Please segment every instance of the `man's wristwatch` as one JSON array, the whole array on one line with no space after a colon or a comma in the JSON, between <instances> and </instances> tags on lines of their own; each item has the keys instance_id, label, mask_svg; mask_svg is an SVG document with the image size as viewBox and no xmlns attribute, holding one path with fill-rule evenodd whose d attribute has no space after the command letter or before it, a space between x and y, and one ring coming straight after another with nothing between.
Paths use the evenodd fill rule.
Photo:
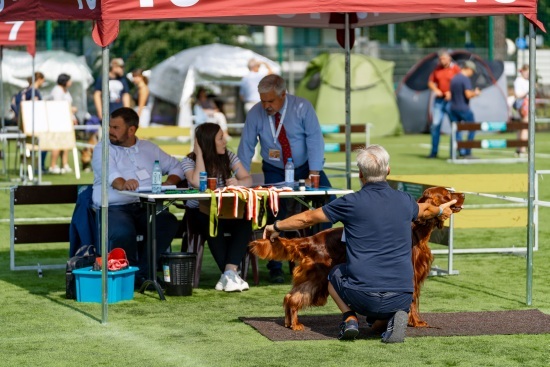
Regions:
<instances>
[{"instance_id":1,"label":"man's wristwatch","mask_svg":"<svg viewBox=\"0 0 550 367\"><path fill-rule=\"evenodd\" d=\"M273 223L273 227L275 231L280 232L282 231L277 227L277 224L278 220L277 220Z\"/></svg>"}]
</instances>

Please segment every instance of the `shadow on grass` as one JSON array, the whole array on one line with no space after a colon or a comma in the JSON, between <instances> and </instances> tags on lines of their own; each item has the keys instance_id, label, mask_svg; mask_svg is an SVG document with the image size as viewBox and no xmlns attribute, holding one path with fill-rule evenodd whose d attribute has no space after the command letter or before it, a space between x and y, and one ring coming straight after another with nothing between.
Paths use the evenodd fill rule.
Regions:
<instances>
[{"instance_id":1,"label":"shadow on grass","mask_svg":"<svg viewBox=\"0 0 550 367\"><path fill-rule=\"evenodd\" d=\"M457 284L444 277L430 277L430 281L433 281L444 284L448 286L465 290L469 291L473 293L478 293L490 296L499 299L504 300L518 304L518 306L524 306L524 303L520 301L515 297L510 296L506 296L501 292L493 292L486 288L483 288L482 284L475 283L465 284L468 282L462 279L460 284Z\"/></svg>"},{"instance_id":2,"label":"shadow on grass","mask_svg":"<svg viewBox=\"0 0 550 367\"><path fill-rule=\"evenodd\" d=\"M88 312L84 311L76 306L78 303L74 299L75 304L74 306L54 297L50 295L46 295L45 298L57 304L58 305L63 306L83 315L86 316L95 321L101 322L102 320ZM71 300L66 300L68 299L60 297L63 299L68 301L72 301Z\"/></svg>"}]
</instances>

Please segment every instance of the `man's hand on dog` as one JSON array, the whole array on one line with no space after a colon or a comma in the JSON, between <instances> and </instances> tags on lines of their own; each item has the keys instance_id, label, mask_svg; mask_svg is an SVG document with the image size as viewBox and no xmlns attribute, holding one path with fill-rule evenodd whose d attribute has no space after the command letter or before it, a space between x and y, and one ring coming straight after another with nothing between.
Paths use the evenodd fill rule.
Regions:
<instances>
[{"instance_id":1,"label":"man's hand on dog","mask_svg":"<svg viewBox=\"0 0 550 367\"><path fill-rule=\"evenodd\" d=\"M278 238L280 233L275 230L273 224L269 225L267 225L264 230L263 237L263 239L267 239L269 238L271 242L274 242L275 239Z\"/></svg>"},{"instance_id":2,"label":"man's hand on dog","mask_svg":"<svg viewBox=\"0 0 550 367\"><path fill-rule=\"evenodd\" d=\"M440 216L443 220L447 220L453 213L451 208L450 207L457 202L457 200L453 200L451 201L440 205L439 208L443 210L441 215Z\"/></svg>"}]
</instances>

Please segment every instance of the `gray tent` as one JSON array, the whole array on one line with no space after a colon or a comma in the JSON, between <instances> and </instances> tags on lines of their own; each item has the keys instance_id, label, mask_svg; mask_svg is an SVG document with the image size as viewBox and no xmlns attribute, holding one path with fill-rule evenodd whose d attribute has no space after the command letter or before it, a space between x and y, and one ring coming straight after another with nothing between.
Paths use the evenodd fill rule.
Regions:
<instances>
[{"instance_id":1,"label":"gray tent","mask_svg":"<svg viewBox=\"0 0 550 367\"><path fill-rule=\"evenodd\" d=\"M192 116L190 100L197 85L207 86L212 85L239 86L240 81L248 72L248 61L252 58L267 62L275 73L281 74L279 65L267 58L250 50L238 47L219 44L213 44L191 48L180 52L151 68L149 87L152 96L179 107L179 113L177 119L177 126L191 126ZM156 117L154 110L150 122L155 122Z\"/></svg>"},{"instance_id":2,"label":"gray tent","mask_svg":"<svg viewBox=\"0 0 550 367\"><path fill-rule=\"evenodd\" d=\"M467 60L471 60L476 63L477 71L472 78L473 85L482 89L482 94L469 103L477 121L507 121L509 117L507 98L507 88L503 62L499 61L489 62L474 54L467 51L456 51L451 53L452 59L460 65ZM404 131L408 133L418 133L430 131L432 101L433 95L427 86L429 75L437 65L438 59L436 52L428 55L411 68L401 82L397 90L397 99ZM443 132L450 133L450 123L446 116L442 128Z\"/></svg>"}]
</instances>

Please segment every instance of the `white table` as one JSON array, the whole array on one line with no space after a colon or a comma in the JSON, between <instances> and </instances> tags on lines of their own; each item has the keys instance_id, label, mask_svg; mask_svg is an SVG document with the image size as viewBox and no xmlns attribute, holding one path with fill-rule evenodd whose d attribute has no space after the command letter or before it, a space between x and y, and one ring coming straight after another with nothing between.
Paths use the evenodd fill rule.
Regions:
<instances>
[{"instance_id":1,"label":"white table","mask_svg":"<svg viewBox=\"0 0 550 367\"><path fill-rule=\"evenodd\" d=\"M148 221L147 219L147 254L149 261L149 271L148 278L143 284L139 292L142 293L152 284L158 293L161 300L165 300L163 292L160 286L156 280L156 248L157 244L156 233L156 214L164 209L164 202L172 203L181 200L207 200L212 198L212 193L187 193L183 189L180 193L169 193L153 194L149 192L123 191L120 193L130 196L139 198L142 203L146 204ZM304 191L283 191L278 193L280 198L294 198L304 204L303 198L321 198L327 200L330 195L342 196L353 192L353 190L330 188L321 188ZM234 197L234 193L221 193L222 197Z\"/></svg>"}]
</instances>

